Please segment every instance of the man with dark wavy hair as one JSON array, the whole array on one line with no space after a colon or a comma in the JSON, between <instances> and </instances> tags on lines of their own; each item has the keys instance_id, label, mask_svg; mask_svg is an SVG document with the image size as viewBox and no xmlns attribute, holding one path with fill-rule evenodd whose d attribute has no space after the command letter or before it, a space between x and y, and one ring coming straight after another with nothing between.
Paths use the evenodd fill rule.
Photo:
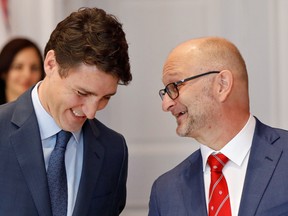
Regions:
<instances>
[{"instance_id":1,"label":"man with dark wavy hair","mask_svg":"<svg viewBox=\"0 0 288 216\"><path fill-rule=\"evenodd\" d=\"M58 216L63 215L84 216L89 215L112 216L119 215L125 207L128 153L124 137L105 126L95 118L96 112L105 108L111 97L116 94L118 84L127 85L132 80L128 52L128 47L121 23L113 16L98 8L81 8L60 22L52 33L45 49L44 67L46 76L42 81L25 93L14 102L0 106L0 215L42 216Z\"/></svg>"}]
</instances>

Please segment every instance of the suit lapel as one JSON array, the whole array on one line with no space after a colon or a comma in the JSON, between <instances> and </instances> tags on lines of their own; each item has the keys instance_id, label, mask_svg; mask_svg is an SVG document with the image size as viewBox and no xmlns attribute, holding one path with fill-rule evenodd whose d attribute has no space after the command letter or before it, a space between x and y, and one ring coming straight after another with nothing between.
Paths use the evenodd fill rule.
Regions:
<instances>
[{"instance_id":1,"label":"suit lapel","mask_svg":"<svg viewBox=\"0 0 288 216\"><path fill-rule=\"evenodd\" d=\"M31 92L27 91L17 102L16 108L11 121L19 127L10 137L11 143L22 171L28 187L30 191L36 207L40 215L51 216L50 200L48 191L48 187L42 147L41 142L40 134L36 117L30 96Z\"/></svg>"},{"instance_id":2,"label":"suit lapel","mask_svg":"<svg viewBox=\"0 0 288 216\"><path fill-rule=\"evenodd\" d=\"M279 160L282 154L282 149L276 147L272 144L280 137L272 131L257 120L251 151L250 155L243 189L241 202L238 216L254 215L256 214L259 204L271 179L276 168ZM265 134L265 137L262 135Z\"/></svg>"},{"instance_id":3,"label":"suit lapel","mask_svg":"<svg viewBox=\"0 0 288 216\"><path fill-rule=\"evenodd\" d=\"M195 157L189 159L190 163L189 167L186 170L180 177L179 183L178 186L179 187L182 194L183 200L184 205L187 213L186 215L192 216L193 215L207 215L206 201L205 196L204 181L203 176L202 159L200 151L198 149L197 155L195 155Z\"/></svg>"},{"instance_id":4,"label":"suit lapel","mask_svg":"<svg viewBox=\"0 0 288 216\"><path fill-rule=\"evenodd\" d=\"M87 215L87 210L89 209L90 201L92 200L93 190L95 187L101 168L104 156L104 149L100 142L98 141L97 136L100 134L94 122L89 120L85 124L83 128L84 145L83 160L83 164L81 178L78 191L77 197L73 214L73 216L83 215Z\"/></svg>"}]
</instances>

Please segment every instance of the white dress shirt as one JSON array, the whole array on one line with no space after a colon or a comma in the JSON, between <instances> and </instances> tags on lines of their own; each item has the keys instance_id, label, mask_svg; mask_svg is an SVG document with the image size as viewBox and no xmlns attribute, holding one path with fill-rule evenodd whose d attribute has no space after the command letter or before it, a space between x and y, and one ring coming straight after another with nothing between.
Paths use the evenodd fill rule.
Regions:
<instances>
[{"instance_id":1,"label":"white dress shirt","mask_svg":"<svg viewBox=\"0 0 288 216\"><path fill-rule=\"evenodd\" d=\"M231 210L232 216L237 216L238 214L242 193L243 186L249 158L251 146L255 128L256 120L251 114L246 124L240 132L228 143L223 147L220 151L216 152L208 147L203 145L200 146L200 148L203 160L203 169L204 175L205 193L207 206L207 210L208 208L209 190L211 178L210 173L210 168L206 161L211 153L216 153L220 152L229 158L229 160L223 169L223 173L226 179L228 187L230 199Z\"/></svg>"},{"instance_id":2,"label":"white dress shirt","mask_svg":"<svg viewBox=\"0 0 288 216\"><path fill-rule=\"evenodd\" d=\"M72 216L77 195L81 174L82 170L83 156L83 139L82 130L77 132L73 132L71 137L67 145L65 155L65 164L67 177L68 195L68 199L67 216ZM47 171L49 159L52 152L56 143L56 135L61 129L55 122L53 119L46 111L43 107L40 101L37 89L41 82L39 82L32 91L32 98L33 104L36 114L39 127L42 144L44 158L45 162L46 170Z\"/></svg>"}]
</instances>

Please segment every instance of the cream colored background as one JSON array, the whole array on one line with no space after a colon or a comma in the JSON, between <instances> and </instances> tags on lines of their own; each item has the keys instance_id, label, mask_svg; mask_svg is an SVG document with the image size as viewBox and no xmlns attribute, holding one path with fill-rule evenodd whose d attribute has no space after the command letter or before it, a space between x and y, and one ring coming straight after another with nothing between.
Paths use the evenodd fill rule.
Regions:
<instances>
[{"instance_id":1,"label":"cream colored background","mask_svg":"<svg viewBox=\"0 0 288 216\"><path fill-rule=\"evenodd\" d=\"M286 96L288 91L288 71L288 27L287 23L288 15L288 1L284 0L153 0L29 0L22 1L15 0L10 0L11 33L4 33L1 26L0 45L4 43L8 37L19 35L28 36L36 41L43 48L56 24L71 12L82 6L100 7L117 16L122 23L130 46L130 56L134 81L127 87L119 87L118 93L106 109L96 115L109 126L125 135L130 152L127 206L122 216L142 216L147 215L150 189L154 179L177 164L199 147L192 139L177 137L175 133L175 120L168 114L162 112L158 90L162 88L161 77L162 65L169 51L179 43L190 38L212 35L225 37L235 43L239 48L247 63L250 79L251 112L264 122L273 126L288 128L288 100Z\"/></svg>"}]
</instances>

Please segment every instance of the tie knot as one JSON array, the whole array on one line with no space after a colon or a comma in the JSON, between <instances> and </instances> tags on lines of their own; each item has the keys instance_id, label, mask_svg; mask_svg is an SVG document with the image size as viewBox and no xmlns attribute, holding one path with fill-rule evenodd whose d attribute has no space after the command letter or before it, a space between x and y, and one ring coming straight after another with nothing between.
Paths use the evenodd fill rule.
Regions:
<instances>
[{"instance_id":1,"label":"tie knot","mask_svg":"<svg viewBox=\"0 0 288 216\"><path fill-rule=\"evenodd\" d=\"M228 161L229 159L223 154L221 153L220 153L213 155L211 154L208 158L208 163L211 169L211 171L218 172L222 172L222 170L225 165Z\"/></svg>"},{"instance_id":2,"label":"tie knot","mask_svg":"<svg viewBox=\"0 0 288 216\"><path fill-rule=\"evenodd\" d=\"M67 144L72 134L71 133L71 132L66 131L62 130L61 131L57 133L56 143L56 147L62 148L66 149Z\"/></svg>"}]
</instances>

